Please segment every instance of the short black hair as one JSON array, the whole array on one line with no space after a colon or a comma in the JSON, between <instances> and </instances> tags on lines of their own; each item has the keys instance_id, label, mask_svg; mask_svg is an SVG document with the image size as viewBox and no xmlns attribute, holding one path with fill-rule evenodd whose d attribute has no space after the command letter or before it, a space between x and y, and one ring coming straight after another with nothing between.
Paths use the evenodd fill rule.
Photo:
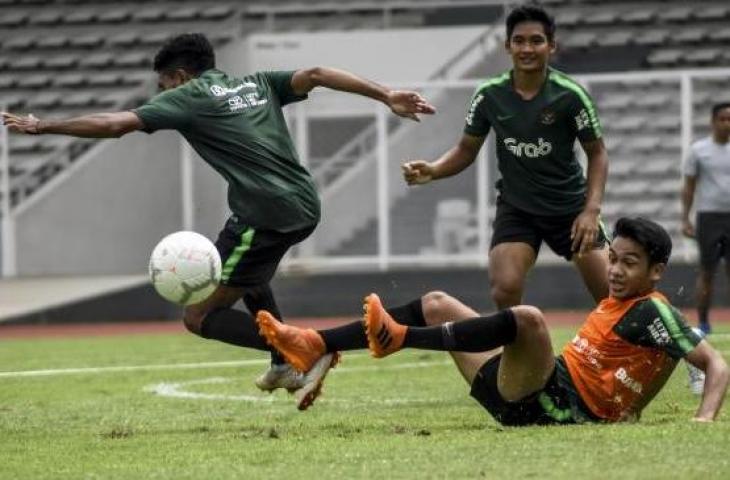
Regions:
<instances>
[{"instance_id":1,"label":"short black hair","mask_svg":"<svg viewBox=\"0 0 730 480\"><path fill-rule=\"evenodd\" d=\"M162 73L171 72L180 68L197 77L205 71L215 67L215 54L212 46L206 36L200 33L187 33L173 37L166 41L157 53L154 59L153 68L155 72Z\"/></svg>"},{"instance_id":2,"label":"short black hair","mask_svg":"<svg viewBox=\"0 0 730 480\"><path fill-rule=\"evenodd\" d=\"M712 108L712 119L714 120L720 112L720 111L730 107L730 102L722 102L720 103L714 104Z\"/></svg>"},{"instance_id":3,"label":"short black hair","mask_svg":"<svg viewBox=\"0 0 730 480\"><path fill-rule=\"evenodd\" d=\"M542 24L548 41L552 42L555 35L556 26L554 18L541 6L536 3L529 3L518 6L511 10L506 19L506 28L507 40L509 41L517 24L524 22L538 22Z\"/></svg>"},{"instance_id":4,"label":"short black hair","mask_svg":"<svg viewBox=\"0 0 730 480\"><path fill-rule=\"evenodd\" d=\"M667 264L671 255L672 245L672 241L666 230L656 222L640 217L628 218L630 217L622 217L616 222L613 235L615 237L622 237L631 239L643 247L648 256L650 266L659 263Z\"/></svg>"}]
</instances>

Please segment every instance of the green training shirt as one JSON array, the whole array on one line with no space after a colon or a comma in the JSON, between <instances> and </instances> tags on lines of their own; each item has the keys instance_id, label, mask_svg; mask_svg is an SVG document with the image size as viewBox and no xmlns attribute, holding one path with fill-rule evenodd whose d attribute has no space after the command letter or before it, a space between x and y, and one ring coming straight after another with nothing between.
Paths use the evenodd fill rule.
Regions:
<instances>
[{"instance_id":1,"label":"green training shirt","mask_svg":"<svg viewBox=\"0 0 730 480\"><path fill-rule=\"evenodd\" d=\"M162 92L134 111L140 118L148 134L165 128L179 131L200 156L225 178L228 184L228 201L230 209L241 218L242 223L255 228L288 232L316 225L320 216L320 203L312 178L306 169L300 164L282 112L282 106L307 98L294 94L291 85L292 72L260 72L237 79L215 68L206 71L200 76L176 88Z\"/></svg>"},{"instance_id":2,"label":"green training shirt","mask_svg":"<svg viewBox=\"0 0 730 480\"><path fill-rule=\"evenodd\" d=\"M525 101L513 88L511 70L490 79L477 88L468 111L464 133L483 138L493 127L496 134L498 167L502 177L496 184L504 201L526 212L537 215L569 215L584 209L586 192L586 179L573 150L576 137L583 143L601 138L601 129L593 101L583 88L568 76L550 68L546 80L537 96Z\"/></svg>"}]
</instances>

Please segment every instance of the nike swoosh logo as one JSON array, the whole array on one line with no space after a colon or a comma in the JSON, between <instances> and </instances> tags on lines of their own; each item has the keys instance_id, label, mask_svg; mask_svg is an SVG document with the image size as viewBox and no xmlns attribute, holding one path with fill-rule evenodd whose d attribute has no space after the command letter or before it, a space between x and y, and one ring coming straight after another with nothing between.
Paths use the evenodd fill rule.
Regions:
<instances>
[{"instance_id":1,"label":"nike swoosh logo","mask_svg":"<svg viewBox=\"0 0 730 480\"><path fill-rule=\"evenodd\" d=\"M502 121L507 120L515 116L513 115L507 115L499 116L498 114L497 119L498 121Z\"/></svg>"}]
</instances>

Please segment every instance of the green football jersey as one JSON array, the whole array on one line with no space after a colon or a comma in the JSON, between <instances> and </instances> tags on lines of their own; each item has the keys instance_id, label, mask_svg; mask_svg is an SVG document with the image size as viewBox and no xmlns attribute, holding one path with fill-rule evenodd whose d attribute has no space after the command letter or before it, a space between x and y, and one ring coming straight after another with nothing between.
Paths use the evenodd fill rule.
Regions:
<instances>
[{"instance_id":1,"label":"green football jersey","mask_svg":"<svg viewBox=\"0 0 730 480\"><path fill-rule=\"evenodd\" d=\"M538 94L530 100L524 100L513 88L511 70L490 79L477 88L468 111L464 133L483 138L493 127L496 135L498 167L502 177L496 184L503 201L534 215L569 215L584 209L586 192L586 178L573 150L576 137L582 142L592 141L601 137L601 128L592 99L574 80L558 71L549 68L547 79Z\"/></svg>"},{"instance_id":2,"label":"green football jersey","mask_svg":"<svg viewBox=\"0 0 730 480\"><path fill-rule=\"evenodd\" d=\"M287 104L305 99L306 95L298 96L292 91L291 80L294 72L260 72L237 79L215 68L180 86L158 94L136 110L148 133L164 129L179 131L200 156L225 178L228 184L228 203L232 212L239 216L242 223L257 229L270 229L286 233L315 225L320 218L320 202L311 176L300 163L281 110Z\"/></svg>"}]
</instances>

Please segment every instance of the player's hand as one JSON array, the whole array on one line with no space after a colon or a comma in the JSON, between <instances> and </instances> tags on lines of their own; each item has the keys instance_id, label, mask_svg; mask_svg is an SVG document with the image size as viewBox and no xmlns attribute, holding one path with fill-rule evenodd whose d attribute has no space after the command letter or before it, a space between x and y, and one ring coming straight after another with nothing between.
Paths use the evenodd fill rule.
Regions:
<instances>
[{"instance_id":1,"label":"player's hand","mask_svg":"<svg viewBox=\"0 0 730 480\"><path fill-rule=\"evenodd\" d=\"M394 90L389 93L387 103L393 113L401 117L408 118L416 121L420 121L418 114L434 114L436 110L434 106L428 103L418 92L398 90Z\"/></svg>"},{"instance_id":2,"label":"player's hand","mask_svg":"<svg viewBox=\"0 0 730 480\"><path fill-rule=\"evenodd\" d=\"M403 172L404 179L408 185L420 185L428 183L433 180L434 172L434 168L429 162L418 160L404 163L401 167Z\"/></svg>"},{"instance_id":3,"label":"player's hand","mask_svg":"<svg viewBox=\"0 0 730 480\"><path fill-rule=\"evenodd\" d=\"M689 219L684 219L682 225L682 234L690 238L694 238L696 234L695 231L694 227Z\"/></svg>"},{"instance_id":4,"label":"player's hand","mask_svg":"<svg viewBox=\"0 0 730 480\"><path fill-rule=\"evenodd\" d=\"M573 223L571 230L571 237L572 243L571 250L580 256L588 252L594 247L599 231L598 211L587 209L580 213Z\"/></svg>"},{"instance_id":5,"label":"player's hand","mask_svg":"<svg viewBox=\"0 0 730 480\"><path fill-rule=\"evenodd\" d=\"M3 124L12 132L28 134L39 134L38 126L41 120L31 114L27 116L22 116L16 115L6 112L2 112L2 116Z\"/></svg>"}]
</instances>

